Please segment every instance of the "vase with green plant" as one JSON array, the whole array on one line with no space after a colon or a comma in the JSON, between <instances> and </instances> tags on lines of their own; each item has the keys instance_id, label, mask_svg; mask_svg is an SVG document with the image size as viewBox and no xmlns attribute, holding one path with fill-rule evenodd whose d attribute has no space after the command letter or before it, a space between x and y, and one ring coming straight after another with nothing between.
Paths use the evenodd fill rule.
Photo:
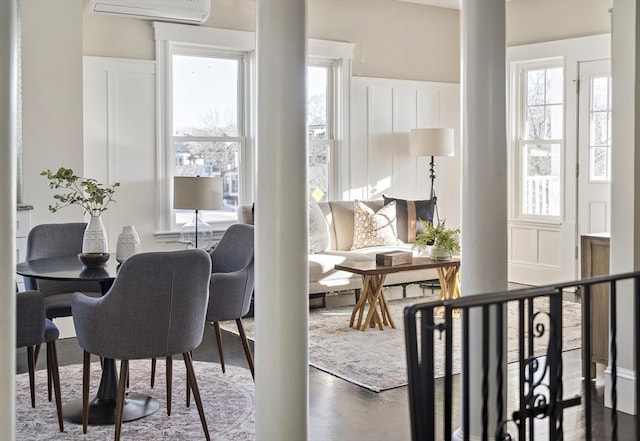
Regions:
<instances>
[{"instance_id":1,"label":"vase with green plant","mask_svg":"<svg viewBox=\"0 0 640 441\"><path fill-rule=\"evenodd\" d=\"M435 260L444 260L451 259L454 253L460 251L460 246L458 236L460 232L459 228L450 229L446 227L446 220L439 221L436 227L431 222L420 220L423 227L423 232L417 234L415 243L419 248L426 249L431 245L431 258Z\"/></svg>"},{"instance_id":2,"label":"vase with green plant","mask_svg":"<svg viewBox=\"0 0 640 441\"><path fill-rule=\"evenodd\" d=\"M49 188L62 191L54 196L55 204L48 207L52 214L63 208L72 205L77 205L83 208L85 214L91 215L83 239L82 250L83 254L108 253L108 243L105 229L100 215L106 211L110 203L115 202L113 198L117 187L121 184L117 182L111 185L105 185L92 178L83 178L75 175L72 169L61 167L55 172L47 170L40 173L49 180Z\"/></svg>"}]
</instances>

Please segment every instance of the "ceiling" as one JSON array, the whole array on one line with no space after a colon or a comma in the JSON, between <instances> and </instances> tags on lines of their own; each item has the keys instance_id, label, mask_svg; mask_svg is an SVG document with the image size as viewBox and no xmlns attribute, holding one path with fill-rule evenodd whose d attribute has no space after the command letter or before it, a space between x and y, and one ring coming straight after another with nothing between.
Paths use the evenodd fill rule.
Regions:
<instances>
[{"instance_id":1,"label":"ceiling","mask_svg":"<svg viewBox=\"0 0 640 441\"><path fill-rule=\"evenodd\" d=\"M424 5L454 9L461 10L461 0L398 0L401 1L420 4ZM512 0L506 0L508 2Z\"/></svg>"},{"instance_id":2,"label":"ceiling","mask_svg":"<svg viewBox=\"0 0 640 441\"><path fill-rule=\"evenodd\" d=\"M401 1L420 4L425 5L440 7L452 9L461 9L460 4L462 0L399 0Z\"/></svg>"}]
</instances>

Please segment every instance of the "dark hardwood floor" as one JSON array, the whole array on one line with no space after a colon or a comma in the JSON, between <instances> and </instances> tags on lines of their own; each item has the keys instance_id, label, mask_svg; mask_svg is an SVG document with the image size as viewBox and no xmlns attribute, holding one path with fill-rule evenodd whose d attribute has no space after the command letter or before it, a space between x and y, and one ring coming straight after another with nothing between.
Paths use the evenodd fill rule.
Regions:
<instances>
[{"instance_id":1,"label":"dark hardwood floor","mask_svg":"<svg viewBox=\"0 0 640 441\"><path fill-rule=\"evenodd\" d=\"M317 369L309 367L309 424L310 440L315 441L402 441L411 439L407 386L378 393L373 392L340 379ZM598 381L591 383L593 390L593 400L594 440L603 441L612 439L603 433L610 430L611 424L610 411L603 406L604 387L601 380L603 374L600 369ZM564 352L564 398L581 393L582 382L580 376L581 357L580 350ZM580 407L566 410L564 420L564 440L584 440L584 420ZM237 335L222 331L226 363L246 367L246 362L240 341ZM59 361L61 365L82 363L82 352L74 339L63 339L58 342ZM207 325L202 345L194 351L194 359L202 361L219 362L212 327ZM633 417L623 414L618 414L619 440L636 440ZM454 398L453 427L459 426L459 375L454 380ZM517 364L509 364L509 389L517 393ZM17 373L26 372L26 351L22 349L17 352ZM537 421L535 439L546 439L548 425L547 421ZM508 414L514 410L517 398L510 395ZM39 357L38 369L45 369L45 357ZM331 303L353 301L353 297L342 299L332 299ZM439 409L436 416L438 424L442 424L443 412ZM438 383L438 392L442 397L443 383L440 379Z\"/></svg>"}]
</instances>

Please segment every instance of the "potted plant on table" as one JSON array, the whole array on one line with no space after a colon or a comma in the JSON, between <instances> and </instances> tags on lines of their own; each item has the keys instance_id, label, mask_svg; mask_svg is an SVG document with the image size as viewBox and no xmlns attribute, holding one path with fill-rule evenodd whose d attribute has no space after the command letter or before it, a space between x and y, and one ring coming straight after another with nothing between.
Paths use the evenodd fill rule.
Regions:
<instances>
[{"instance_id":1,"label":"potted plant on table","mask_svg":"<svg viewBox=\"0 0 640 441\"><path fill-rule=\"evenodd\" d=\"M437 226L433 226L432 222L421 220L424 231L416 235L416 245L424 249L431 245L431 258L435 260L446 260L451 259L454 253L460 250L460 246L458 236L460 232L460 228L451 229L447 228L445 220L439 221Z\"/></svg>"},{"instance_id":2,"label":"potted plant on table","mask_svg":"<svg viewBox=\"0 0 640 441\"><path fill-rule=\"evenodd\" d=\"M79 205L91 216L83 238L82 250L83 254L108 254L108 245L106 231L102 222L101 216L111 202L116 202L113 198L116 188L121 184L117 182L111 185L104 185L92 178L82 178L75 175L72 169L61 167L55 172L47 170L40 173L49 180L49 188L63 191L54 195L55 205L49 205L49 209L53 214L60 209L70 205Z\"/></svg>"}]
</instances>

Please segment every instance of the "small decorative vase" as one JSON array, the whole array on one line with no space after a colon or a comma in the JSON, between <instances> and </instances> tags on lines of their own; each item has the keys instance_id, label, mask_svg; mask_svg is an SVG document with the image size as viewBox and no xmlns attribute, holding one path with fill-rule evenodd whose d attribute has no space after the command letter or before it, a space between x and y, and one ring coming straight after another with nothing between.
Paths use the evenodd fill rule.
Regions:
<instances>
[{"instance_id":1,"label":"small decorative vase","mask_svg":"<svg viewBox=\"0 0 640 441\"><path fill-rule=\"evenodd\" d=\"M116 250L116 260L121 263L131 256L140 252L141 251L140 240L139 236L133 226L123 226L122 231L118 236Z\"/></svg>"},{"instance_id":2,"label":"small decorative vase","mask_svg":"<svg viewBox=\"0 0 640 441\"><path fill-rule=\"evenodd\" d=\"M106 231L100 216L91 216L88 224L85 230L83 238L82 251L84 253L108 253L108 244Z\"/></svg>"}]
</instances>

